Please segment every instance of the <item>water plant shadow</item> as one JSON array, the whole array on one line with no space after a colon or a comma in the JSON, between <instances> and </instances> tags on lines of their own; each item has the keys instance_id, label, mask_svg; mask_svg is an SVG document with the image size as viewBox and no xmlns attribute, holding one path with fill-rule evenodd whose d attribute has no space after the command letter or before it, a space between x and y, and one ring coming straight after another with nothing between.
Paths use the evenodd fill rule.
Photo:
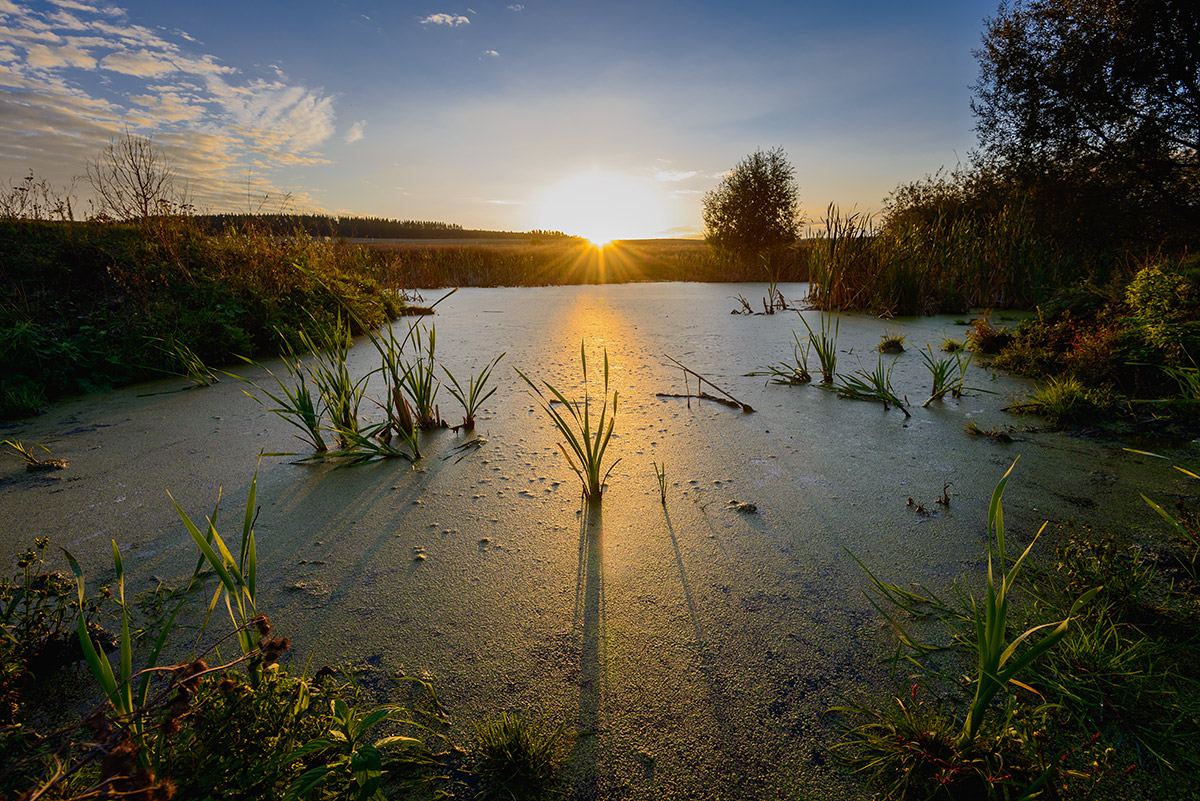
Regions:
<instances>
[{"instance_id":1,"label":"water plant shadow","mask_svg":"<svg viewBox=\"0 0 1200 801\"><path fill-rule=\"evenodd\" d=\"M575 772L575 797L583 799L597 798L599 790L601 747L599 736L603 731L602 710L606 662L604 650L605 629L604 610L603 525L601 504L584 500L580 514L580 540L576 611L576 623L581 633L579 687L579 716L573 760Z\"/></svg>"}]
</instances>

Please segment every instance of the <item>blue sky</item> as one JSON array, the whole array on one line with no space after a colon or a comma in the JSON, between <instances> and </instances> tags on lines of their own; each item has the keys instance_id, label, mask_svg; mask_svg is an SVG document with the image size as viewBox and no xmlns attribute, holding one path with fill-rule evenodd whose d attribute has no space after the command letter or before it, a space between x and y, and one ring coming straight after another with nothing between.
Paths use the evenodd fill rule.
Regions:
<instances>
[{"instance_id":1,"label":"blue sky","mask_svg":"<svg viewBox=\"0 0 1200 801\"><path fill-rule=\"evenodd\" d=\"M579 228L580 215L603 216L623 201L595 187L619 186L646 205L625 210L653 230L621 230L619 236L699 232L701 199L737 161L758 148L784 147L796 169L805 215L818 220L829 203L865 211L877 209L891 188L966 159L975 142L969 104L983 19L995 13L996 0L940 0L925 2L644 2L569 0L388 2L384 0L139 2L0 0L0 182L16 181L30 171L60 187L83 175L86 160L124 130L151 137L189 180L198 206L207 212L254 207L308 211L445 221L483 229ZM593 193L591 201L570 210L573 187ZM87 181L78 180L75 193L86 208ZM577 180L580 174L612 178L608 184Z\"/></svg>"}]
</instances>

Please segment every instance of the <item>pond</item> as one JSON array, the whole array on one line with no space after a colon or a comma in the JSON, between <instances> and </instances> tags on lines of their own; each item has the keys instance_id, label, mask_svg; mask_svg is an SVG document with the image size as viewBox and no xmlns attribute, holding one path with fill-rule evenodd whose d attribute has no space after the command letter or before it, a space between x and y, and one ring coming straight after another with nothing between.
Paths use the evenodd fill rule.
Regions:
<instances>
[{"instance_id":1,"label":"pond","mask_svg":"<svg viewBox=\"0 0 1200 801\"><path fill-rule=\"evenodd\" d=\"M780 387L746 374L792 357L793 333L806 334L795 312L732 316L737 293L756 300L766 289L755 285L630 284L626 285L460 290L436 308L437 358L460 379L505 352L474 435L445 430L425 434L417 465L398 460L338 468L267 455L258 472L260 607L294 643L294 665L350 664L370 683L403 673L433 680L464 741L472 720L504 710L536 710L580 730L573 777L578 798L714 798L857 797L827 753L839 733L824 711L861 691L886 693L893 638L862 592L867 580L851 553L882 579L943 589L957 576L977 579L985 562L987 504L996 482L1019 456L1005 499L1009 533L1023 548L1043 521L1156 530L1157 522L1137 494L1179 489L1181 478L1168 463L1075 435L1031 430L1041 422L1002 411L1032 385L975 363L966 384L984 389L922 407L931 383L917 350L966 333L951 316L887 321L842 314L837 345L839 373L875 369L881 333L901 328L908 350L896 358L891 382L913 413L842 399L818 384ZM175 378L69 401L5 431L4 438L41 443L71 466L51 476L26 476L15 458L0 463L0 545L10 554L41 535L72 550L97 582L111 573L110 540L116 539L132 572L130 592L189 575L196 555L166 492L196 519L204 517L224 487L218 528L234 538L259 454L303 449L290 426L248 397L239 381L183 391ZM579 343L587 350L592 397L598 397L604 352L619 399L611 451L617 463L598 511L583 508L578 480L557 448L560 437L512 367L575 398L583 394ZM659 397L686 392L683 375L670 356L756 410L750 414L705 400ZM379 359L365 341L351 351L350 370L363 376ZM1014 427L1011 444L967 434L968 420L984 429ZM438 398L443 418L458 422L458 405L444 390ZM269 379L259 368L228 368L258 383ZM662 503L654 464L665 465L666 501ZM1055 545L1049 536L1034 549L1045 560ZM787 298L802 299L805 285L784 285ZM381 416L364 402L363 417Z\"/></svg>"}]
</instances>

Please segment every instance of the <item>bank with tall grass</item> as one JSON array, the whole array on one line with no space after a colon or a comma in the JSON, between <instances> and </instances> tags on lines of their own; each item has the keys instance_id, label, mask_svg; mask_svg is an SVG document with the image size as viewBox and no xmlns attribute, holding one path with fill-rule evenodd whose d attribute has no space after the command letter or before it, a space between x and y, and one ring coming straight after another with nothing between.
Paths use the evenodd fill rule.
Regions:
<instances>
[{"instance_id":1,"label":"bank with tall grass","mask_svg":"<svg viewBox=\"0 0 1200 801\"><path fill-rule=\"evenodd\" d=\"M284 342L299 345L299 333L315 321L328 325L349 308L356 319L372 326L398 316L404 304L379 283L378 257L364 249L302 237L277 237L246 228L208 235L184 219L161 219L139 224L82 223L23 220L0 220L0 418L32 414L45 402L67 395L188 371L189 352L203 362L224 363L236 356L276 353Z\"/></svg>"}]
</instances>

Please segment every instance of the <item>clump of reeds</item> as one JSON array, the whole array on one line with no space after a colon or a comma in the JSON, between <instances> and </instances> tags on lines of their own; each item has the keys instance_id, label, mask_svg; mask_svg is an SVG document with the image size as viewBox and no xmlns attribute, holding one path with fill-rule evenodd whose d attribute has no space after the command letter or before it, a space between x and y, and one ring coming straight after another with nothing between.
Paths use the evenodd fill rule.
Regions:
<instances>
[{"instance_id":1,"label":"clump of reeds","mask_svg":"<svg viewBox=\"0 0 1200 801\"><path fill-rule=\"evenodd\" d=\"M347 363L353 340L348 324L339 315L331 326L314 320L311 334L307 331L298 332L299 338L309 352L311 361L307 368L317 390L334 435L344 447L360 431L358 415L361 402L365 393L369 374L356 379L350 373Z\"/></svg>"},{"instance_id":2,"label":"clump of reeds","mask_svg":"<svg viewBox=\"0 0 1200 801\"><path fill-rule=\"evenodd\" d=\"M278 386L278 394L255 384L253 385L276 405L269 410L302 431L298 437L309 444L316 453L323 453L329 450L322 434L322 419L325 409L323 396L318 393L315 397L307 384L307 369L290 344L285 341L281 358L292 380L292 384L286 383L267 368L243 356L243 360L267 372ZM260 399L247 391L246 394L257 402L262 403ZM234 376L240 380L246 380L238 376Z\"/></svg>"},{"instance_id":3,"label":"clump of reeds","mask_svg":"<svg viewBox=\"0 0 1200 801\"><path fill-rule=\"evenodd\" d=\"M906 418L911 416L906 407L906 402L896 395L890 379L895 361L885 366L881 357L874 371L859 370L848 376L839 376L841 383L835 387L839 397L855 400L882 402L886 412L893 404L903 412Z\"/></svg>"},{"instance_id":4,"label":"clump of reeds","mask_svg":"<svg viewBox=\"0 0 1200 801\"><path fill-rule=\"evenodd\" d=\"M436 376L435 346L436 342L436 328L430 325L426 336L423 325L417 325L410 328L410 335L418 355L412 362L402 362L399 378L399 385L412 403L412 413L416 427L427 430L445 426L440 416L436 402L436 396L441 385Z\"/></svg>"},{"instance_id":5,"label":"clump of reeds","mask_svg":"<svg viewBox=\"0 0 1200 801\"><path fill-rule=\"evenodd\" d=\"M840 316L822 314L820 320L820 333L816 335L801 313L800 318L809 334L807 340L817 354L822 374L822 383L828 385L833 383L836 372L837 356L836 346L840 325Z\"/></svg>"},{"instance_id":6,"label":"clump of reeds","mask_svg":"<svg viewBox=\"0 0 1200 801\"><path fill-rule=\"evenodd\" d=\"M517 373L533 391L540 405L566 440L570 451L561 442L558 446L581 481L585 497L594 502L601 500L604 483L620 459L612 463L607 470L603 470L603 460L613 432L618 402L618 393L613 390L610 409L609 400L609 360L605 350L601 409L594 432L592 427L591 402L588 386L588 374L585 348L582 342L580 350L584 387L584 400L580 403L569 401L558 389L546 382L541 382L552 396L550 400L534 382L518 369ZM562 413L551 404L556 402L567 410Z\"/></svg>"},{"instance_id":7,"label":"clump of reeds","mask_svg":"<svg viewBox=\"0 0 1200 801\"><path fill-rule=\"evenodd\" d=\"M485 392L492 371L506 353L502 353L484 367L478 376L472 375L468 377L465 389L447 368L442 368L451 384L446 388L464 408L463 429L469 431L475 427L475 416L485 401L496 392L495 386Z\"/></svg>"},{"instance_id":8,"label":"clump of reeds","mask_svg":"<svg viewBox=\"0 0 1200 801\"><path fill-rule=\"evenodd\" d=\"M946 394L950 394L955 398L959 398L966 389L965 376L973 357L964 351L958 351L948 358L938 358L933 353L931 347L927 345L921 355L925 365L931 374L933 384L930 396L921 406L926 407L935 400L941 400ZM974 391L988 391L976 389Z\"/></svg>"},{"instance_id":9,"label":"clump of reeds","mask_svg":"<svg viewBox=\"0 0 1200 801\"><path fill-rule=\"evenodd\" d=\"M811 382L812 378L808 368L808 356L813 344L811 336L805 338L803 343L793 331L794 344L792 361L764 367L748 375L769 377L769 383L793 386Z\"/></svg>"}]
</instances>

